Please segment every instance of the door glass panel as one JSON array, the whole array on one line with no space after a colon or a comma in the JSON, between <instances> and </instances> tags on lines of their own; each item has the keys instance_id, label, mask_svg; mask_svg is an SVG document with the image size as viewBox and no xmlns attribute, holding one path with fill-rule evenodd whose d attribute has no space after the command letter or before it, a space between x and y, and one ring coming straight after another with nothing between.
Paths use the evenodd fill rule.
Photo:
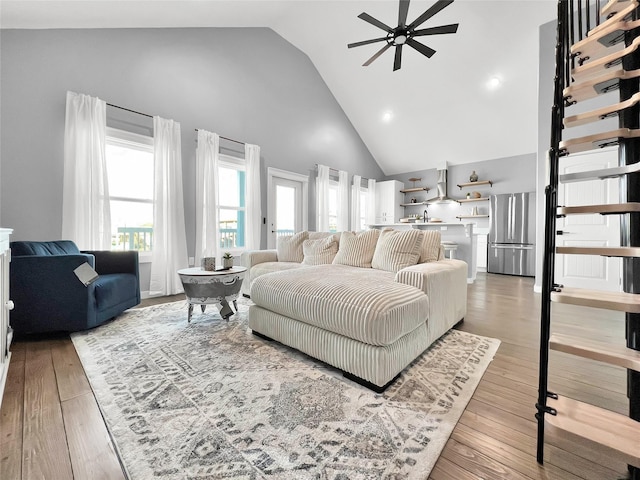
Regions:
<instances>
[{"instance_id":1,"label":"door glass panel","mask_svg":"<svg viewBox=\"0 0 640 480\"><path fill-rule=\"evenodd\" d=\"M295 221L296 213L295 188L281 185L276 185L276 236L292 234L294 233L296 228Z\"/></svg>"}]
</instances>

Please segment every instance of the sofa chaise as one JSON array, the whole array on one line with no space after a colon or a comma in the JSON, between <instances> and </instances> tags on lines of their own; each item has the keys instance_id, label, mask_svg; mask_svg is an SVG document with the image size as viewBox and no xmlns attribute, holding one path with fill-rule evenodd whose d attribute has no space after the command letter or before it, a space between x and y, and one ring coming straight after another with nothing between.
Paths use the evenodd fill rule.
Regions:
<instances>
[{"instance_id":1,"label":"sofa chaise","mask_svg":"<svg viewBox=\"0 0 640 480\"><path fill-rule=\"evenodd\" d=\"M379 392L384 391L406 367L436 340L466 315L467 283L467 264L461 260L443 259L439 231L400 231L388 229L336 234L302 232L279 240L278 250L246 252L241 259L248 269L243 292L249 294L254 303L249 310L249 325L255 335L285 344L342 370L345 376Z\"/></svg>"}]
</instances>

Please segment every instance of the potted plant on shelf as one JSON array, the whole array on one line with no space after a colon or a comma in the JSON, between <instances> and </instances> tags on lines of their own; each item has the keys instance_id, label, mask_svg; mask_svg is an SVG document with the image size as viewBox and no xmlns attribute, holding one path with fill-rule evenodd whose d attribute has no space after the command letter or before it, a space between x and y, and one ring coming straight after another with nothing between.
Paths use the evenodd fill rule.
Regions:
<instances>
[{"instance_id":1,"label":"potted plant on shelf","mask_svg":"<svg viewBox=\"0 0 640 480\"><path fill-rule=\"evenodd\" d=\"M233 257L231 253L229 252L225 252L222 257L223 261L223 268L228 269L226 268L231 268L233 265Z\"/></svg>"}]
</instances>

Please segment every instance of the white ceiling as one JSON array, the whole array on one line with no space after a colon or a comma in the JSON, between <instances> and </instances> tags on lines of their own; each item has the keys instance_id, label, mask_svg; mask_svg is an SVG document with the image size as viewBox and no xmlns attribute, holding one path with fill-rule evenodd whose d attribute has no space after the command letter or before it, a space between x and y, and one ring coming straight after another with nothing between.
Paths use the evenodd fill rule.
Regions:
<instances>
[{"instance_id":1,"label":"white ceiling","mask_svg":"<svg viewBox=\"0 0 640 480\"><path fill-rule=\"evenodd\" d=\"M537 143L538 26L555 18L556 0L458 0L424 23L421 28L460 23L457 34L423 37L418 39L438 52L430 60L405 45L401 70L393 72L393 48L367 67L360 65L381 47L382 43L347 49L348 43L385 36L384 32L356 17L363 11L392 27L397 26L398 0L237 0L141 1L133 0L11 1L1 0L0 5L0 27L6 28L213 27L269 27L308 55L386 175L412 171L500 158L535 152ZM408 17L409 23L433 4L435 0L412 0ZM494 75L503 81L498 89L490 89L487 83ZM385 112L393 114L389 123L382 120Z\"/></svg>"}]
</instances>

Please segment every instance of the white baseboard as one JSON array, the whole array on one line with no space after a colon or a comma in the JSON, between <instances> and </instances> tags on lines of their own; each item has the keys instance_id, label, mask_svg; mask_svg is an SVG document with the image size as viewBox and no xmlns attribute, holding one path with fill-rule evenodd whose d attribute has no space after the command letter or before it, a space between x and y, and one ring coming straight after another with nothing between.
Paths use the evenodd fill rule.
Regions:
<instances>
[{"instance_id":1,"label":"white baseboard","mask_svg":"<svg viewBox=\"0 0 640 480\"><path fill-rule=\"evenodd\" d=\"M141 299L146 299L151 298L150 291L141 291Z\"/></svg>"}]
</instances>

